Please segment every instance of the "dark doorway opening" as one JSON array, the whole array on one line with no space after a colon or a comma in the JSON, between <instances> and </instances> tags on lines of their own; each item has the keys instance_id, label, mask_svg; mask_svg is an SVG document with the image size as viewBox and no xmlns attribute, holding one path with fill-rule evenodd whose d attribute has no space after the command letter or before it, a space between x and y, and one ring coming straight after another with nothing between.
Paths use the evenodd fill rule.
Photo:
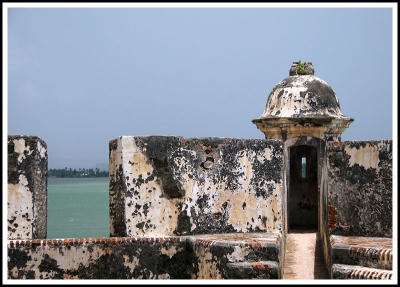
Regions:
<instances>
[{"instance_id":1,"label":"dark doorway opening","mask_svg":"<svg viewBox=\"0 0 400 287\"><path fill-rule=\"evenodd\" d=\"M288 207L289 223L288 221L289 231L302 229L311 230L318 230L318 182L317 184L318 174L317 147L302 145L300 146L294 146L290 148L290 177L289 186Z\"/></svg>"}]
</instances>

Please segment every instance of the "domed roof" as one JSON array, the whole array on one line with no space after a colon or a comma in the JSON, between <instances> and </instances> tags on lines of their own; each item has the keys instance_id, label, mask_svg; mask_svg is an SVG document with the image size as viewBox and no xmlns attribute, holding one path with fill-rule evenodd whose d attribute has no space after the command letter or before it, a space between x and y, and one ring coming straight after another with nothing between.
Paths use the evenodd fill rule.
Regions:
<instances>
[{"instance_id":1,"label":"domed roof","mask_svg":"<svg viewBox=\"0 0 400 287\"><path fill-rule=\"evenodd\" d=\"M298 68L299 63L294 62L290 70L290 76L281 81L274 87L267 100L264 112L260 117L254 121L265 119L290 118L320 118L330 118L349 119L341 112L339 102L333 89L323 80L314 75L314 70L311 63L303 63L301 71Z\"/></svg>"}]
</instances>

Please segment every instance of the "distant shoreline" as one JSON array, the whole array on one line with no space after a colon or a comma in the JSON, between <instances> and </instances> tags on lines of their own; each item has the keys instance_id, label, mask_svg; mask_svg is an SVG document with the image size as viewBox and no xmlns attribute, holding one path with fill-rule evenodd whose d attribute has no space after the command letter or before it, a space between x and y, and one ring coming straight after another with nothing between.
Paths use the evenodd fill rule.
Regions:
<instances>
[{"instance_id":1,"label":"distant shoreline","mask_svg":"<svg viewBox=\"0 0 400 287\"><path fill-rule=\"evenodd\" d=\"M100 171L97 167L96 169L90 168L89 169L83 168L75 169L65 167L64 169L48 169L47 175L48 177L69 178L89 178L108 177L110 172L106 171Z\"/></svg>"}]
</instances>

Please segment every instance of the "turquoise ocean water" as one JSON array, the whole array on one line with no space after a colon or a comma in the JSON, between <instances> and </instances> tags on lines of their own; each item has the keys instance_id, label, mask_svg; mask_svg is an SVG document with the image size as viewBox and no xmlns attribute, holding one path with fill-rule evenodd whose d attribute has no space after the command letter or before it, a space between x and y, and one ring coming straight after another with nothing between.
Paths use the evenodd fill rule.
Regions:
<instances>
[{"instance_id":1,"label":"turquoise ocean water","mask_svg":"<svg viewBox=\"0 0 400 287\"><path fill-rule=\"evenodd\" d=\"M48 184L47 225L47 238L67 238L102 237L109 237L109 191L108 178L54 178L48 177Z\"/></svg>"}]
</instances>

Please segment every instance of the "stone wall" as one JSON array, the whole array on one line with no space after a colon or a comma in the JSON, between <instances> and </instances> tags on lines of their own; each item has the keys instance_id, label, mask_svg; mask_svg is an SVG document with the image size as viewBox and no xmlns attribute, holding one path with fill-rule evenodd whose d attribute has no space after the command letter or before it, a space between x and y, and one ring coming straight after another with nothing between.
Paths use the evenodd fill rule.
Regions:
<instances>
[{"instance_id":1,"label":"stone wall","mask_svg":"<svg viewBox=\"0 0 400 287\"><path fill-rule=\"evenodd\" d=\"M359 241L366 237L373 238L382 237L390 239L392 235L392 140L382 140L380 141L361 141L329 142L326 146L326 154L322 168L321 187L321 219L320 232L323 242L325 261L328 267L331 278L337 278L338 269L335 268L337 246L331 245L333 236L341 236L355 238ZM372 240L368 245L357 244L357 248L366 246L370 247ZM356 265L354 270L358 270Z\"/></svg>"},{"instance_id":2,"label":"stone wall","mask_svg":"<svg viewBox=\"0 0 400 287\"><path fill-rule=\"evenodd\" d=\"M47 230L47 147L46 142L35 136L12 135L8 137L8 196L7 209L8 231L8 239L33 239L46 238Z\"/></svg>"},{"instance_id":3,"label":"stone wall","mask_svg":"<svg viewBox=\"0 0 400 287\"><path fill-rule=\"evenodd\" d=\"M382 140L380 141L353 141L328 143L327 148L327 197L328 217L327 222L330 235L358 236L381 237L392 237L392 140Z\"/></svg>"},{"instance_id":4,"label":"stone wall","mask_svg":"<svg viewBox=\"0 0 400 287\"><path fill-rule=\"evenodd\" d=\"M281 235L276 233L229 233L227 234L207 234L203 235L187 236L188 245L197 259L196 264L196 279L277 279L282 278L283 273L282 264L283 257L282 239Z\"/></svg>"},{"instance_id":5,"label":"stone wall","mask_svg":"<svg viewBox=\"0 0 400 287\"><path fill-rule=\"evenodd\" d=\"M283 232L283 218L282 213L284 192L283 167L283 145L280 141L218 138L186 139L181 137L163 136L137 137L123 136L110 142L110 214L111 236L136 236L140 235L155 236L242 232Z\"/></svg>"}]
</instances>

